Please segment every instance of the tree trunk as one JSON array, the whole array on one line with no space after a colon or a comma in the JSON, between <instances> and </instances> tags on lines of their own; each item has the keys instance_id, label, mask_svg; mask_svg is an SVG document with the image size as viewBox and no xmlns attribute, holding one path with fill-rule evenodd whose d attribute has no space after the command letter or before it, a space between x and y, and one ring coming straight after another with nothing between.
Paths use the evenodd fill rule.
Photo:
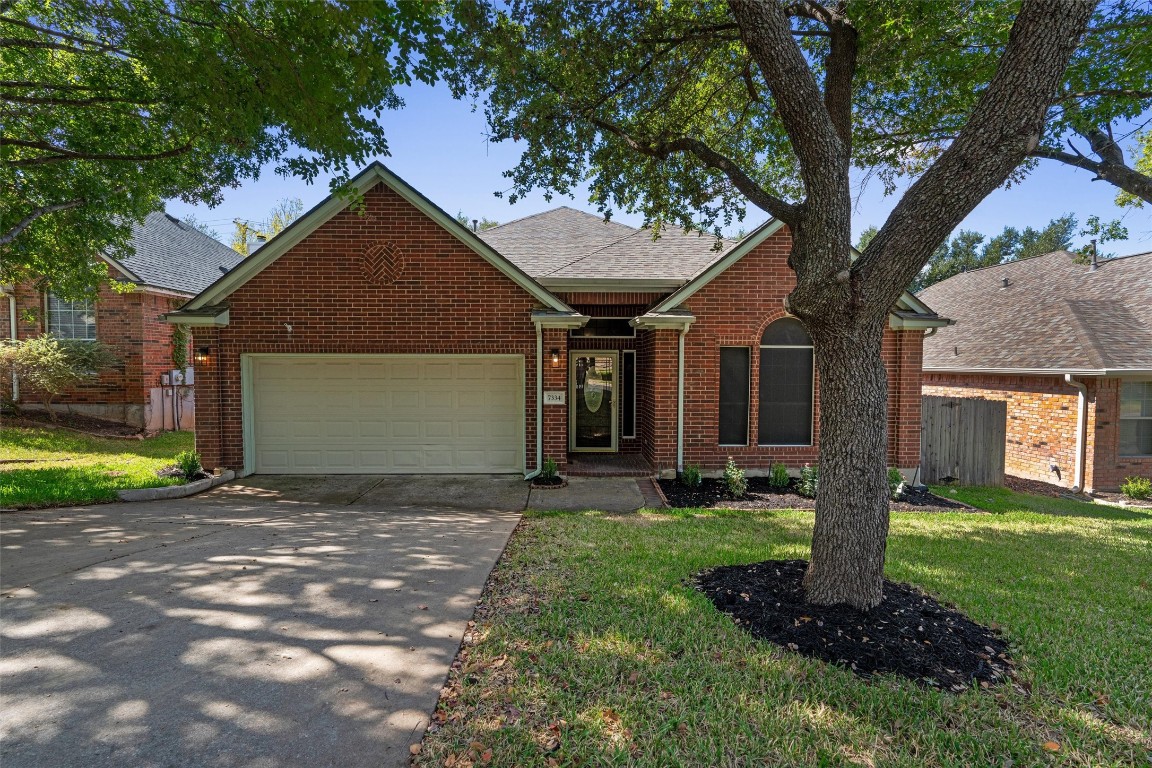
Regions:
<instances>
[{"instance_id":1,"label":"tree trunk","mask_svg":"<svg viewBox=\"0 0 1152 768\"><path fill-rule=\"evenodd\" d=\"M869 320L849 328L810 323L819 380L820 424L819 477L811 557L804 583L808 601L819 605L846 604L867 611L881 602L889 514L886 458L888 451L887 418L888 392L886 372L881 355L884 321Z\"/></svg>"}]
</instances>

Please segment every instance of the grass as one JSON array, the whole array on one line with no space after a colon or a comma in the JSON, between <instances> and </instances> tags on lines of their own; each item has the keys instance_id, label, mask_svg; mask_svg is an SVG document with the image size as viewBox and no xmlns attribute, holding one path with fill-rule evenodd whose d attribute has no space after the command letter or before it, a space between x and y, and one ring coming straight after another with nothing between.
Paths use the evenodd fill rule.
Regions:
<instances>
[{"instance_id":1,"label":"grass","mask_svg":"<svg viewBox=\"0 0 1152 768\"><path fill-rule=\"evenodd\" d=\"M176 453L193 447L194 440L192 432L171 432L141 440L99 438L69 431L38 428L4 428L0 433L0 482L0 508L29 508L81 504L114 500L117 490L178 484L178 479L156 477L156 471L172 464Z\"/></svg>"},{"instance_id":2,"label":"grass","mask_svg":"<svg viewBox=\"0 0 1152 768\"><path fill-rule=\"evenodd\" d=\"M678 510L615 516L595 512L527 515L493 574L459 669L453 672L417 761L419 765L790 766L1148 766L1152 743L1152 515L1066 500L1026 496L999 489L960 489L955 497L997 513L893 513L887 576L918 585L1008 635L1018 664L1018 682L957 695L925 690L895 676L863 681L852 673L752 639L684 582L690 575L708 566L808 556L812 513Z\"/></svg>"}]
</instances>

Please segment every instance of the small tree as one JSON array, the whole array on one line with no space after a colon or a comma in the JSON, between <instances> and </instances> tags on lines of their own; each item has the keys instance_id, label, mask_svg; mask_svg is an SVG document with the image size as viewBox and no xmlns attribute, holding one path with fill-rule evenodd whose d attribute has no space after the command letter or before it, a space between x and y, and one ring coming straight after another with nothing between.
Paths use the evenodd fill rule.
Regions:
<instances>
[{"instance_id":1,"label":"small tree","mask_svg":"<svg viewBox=\"0 0 1152 768\"><path fill-rule=\"evenodd\" d=\"M53 422L58 420L52 406L53 399L116 364L118 358L107 346L99 342L59 339L49 334L15 342L5 344L2 361L5 366L11 366L18 377L36 392Z\"/></svg>"}]
</instances>

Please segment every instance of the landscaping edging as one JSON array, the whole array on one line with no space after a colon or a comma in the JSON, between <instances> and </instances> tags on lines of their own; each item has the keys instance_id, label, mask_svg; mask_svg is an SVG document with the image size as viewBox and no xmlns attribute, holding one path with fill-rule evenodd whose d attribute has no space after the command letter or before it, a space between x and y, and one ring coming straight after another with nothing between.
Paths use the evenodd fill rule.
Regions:
<instances>
[{"instance_id":1,"label":"landscaping edging","mask_svg":"<svg viewBox=\"0 0 1152 768\"><path fill-rule=\"evenodd\" d=\"M148 501L182 498L196 494L227 482L235 478L235 471L227 470L221 474L182 485L166 486L151 488L121 490L117 492L118 499L125 502Z\"/></svg>"}]
</instances>

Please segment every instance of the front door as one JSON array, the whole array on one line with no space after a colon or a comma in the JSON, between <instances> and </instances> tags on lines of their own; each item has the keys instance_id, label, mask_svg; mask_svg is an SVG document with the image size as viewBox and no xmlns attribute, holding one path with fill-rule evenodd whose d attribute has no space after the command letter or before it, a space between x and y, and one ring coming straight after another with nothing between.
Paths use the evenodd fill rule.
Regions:
<instances>
[{"instance_id":1,"label":"front door","mask_svg":"<svg viewBox=\"0 0 1152 768\"><path fill-rule=\"evenodd\" d=\"M582 352L570 354L570 446L572 451L589 451L612 452L617 451L618 365L618 352Z\"/></svg>"}]
</instances>

